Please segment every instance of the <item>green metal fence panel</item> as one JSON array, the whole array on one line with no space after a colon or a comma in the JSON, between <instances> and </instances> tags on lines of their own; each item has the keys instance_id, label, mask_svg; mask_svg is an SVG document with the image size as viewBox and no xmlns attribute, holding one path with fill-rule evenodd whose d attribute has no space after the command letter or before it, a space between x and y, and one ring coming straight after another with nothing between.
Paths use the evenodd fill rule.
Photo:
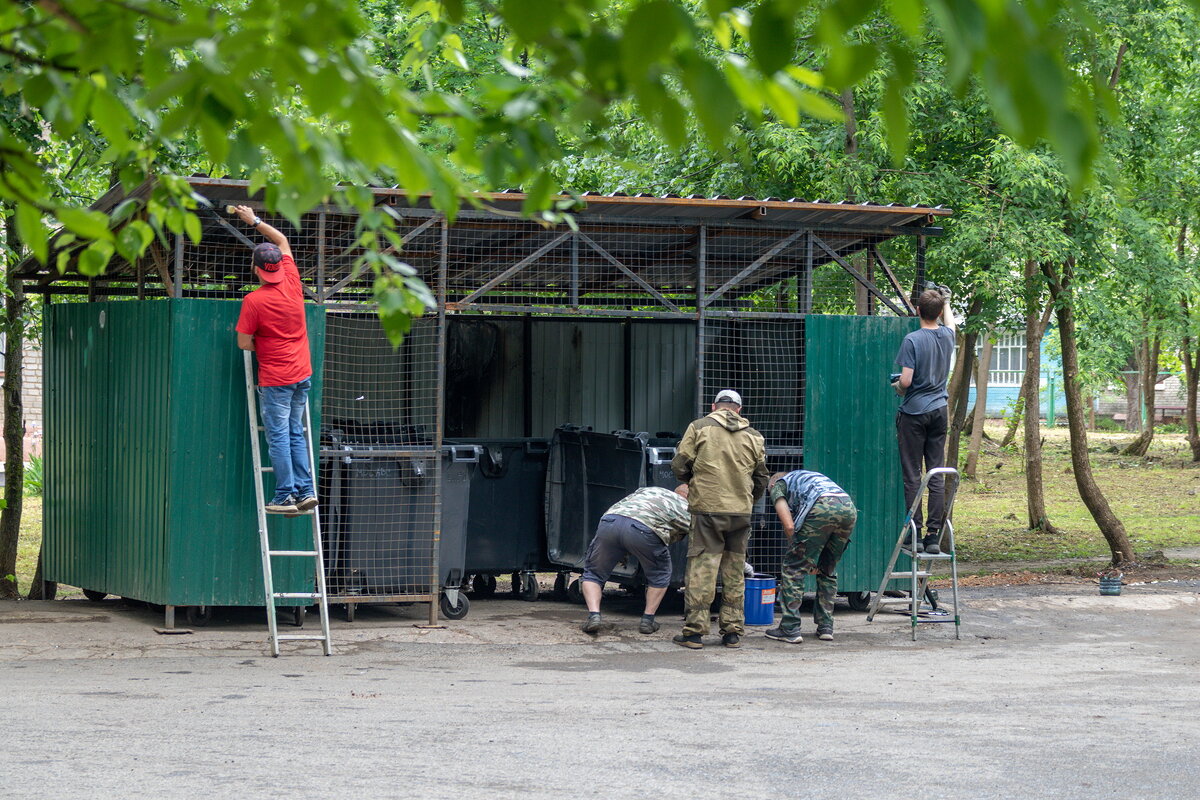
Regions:
<instances>
[{"instance_id":1,"label":"green metal fence panel","mask_svg":"<svg viewBox=\"0 0 1200 800\"><path fill-rule=\"evenodd\" d=\"M106 473L101 457L108 451L106 418L109 414L105 400L108 394L108 344L105 327L107 303L51 305L45 319L44 351L46 366L44 397L45 443L45 465L43 514L45 579L98 590L106 584L107 549L105 539L108 528L100 476Z\"/></svg>"},{"instance_id":2,"label":"green metal fence panel","mask_svg":"<svg viewBox=\"0 0 1200 800\"><path fill-rule=\"evenodd\" d=\"M876 591L904 518L903 488L895 431L895 416L900 402L887 381L903 338L918 326L913 318L811 315L805 321L806 405L804 467L828 475L851 495L859 511L853 539L838 567L839 591Z\"/></svg>"},{"instance_id":3,"label":"green metal fence panel","mask_svg":"<svg viewBox=\"0 0 1200 800\"><path fill-rule=\"evenodd\" d=\"M171 532L169 550L170 593L175 605L261 605L263 592L255 506L242 351L231 346L240 306L238 301L198 300L177 301L172 323L172 365L170 383L172 462L168 519ZM282 550L311 548L311 517L267 517L272 546ZM307 305L307 322L314 372L310 401L315 429L319 430L320 386L324 331L323 308ZM314 577L310 559L287 558L273 561L275 591L312 592ZM274 485L269 473L266 482L268 496Z\"/></svg>"},{"instance_id":4,"label":"green metal fence panel","mask_svg":"<svg viewBox=\"0 0 1200 800\"><path fill-rule=\"evenodd\" d=\"M235 327L240 305L237 301L173 299L137 302L65 303L48 306L46 326L47 379L46 386L47 495L45 504L46 572L50 580L165 605L262 605L263 595L255 513L242 351L235 348ZM305 306L314 366L312 402L314 428L319 430L321 370L324 341L324 308ZM310 518L270 518L273 547L306 550L310 545ZM312 591L314 577L310 561L291 559L276 564L276 588L282 591Z\"/></svg>"}]
</instances>

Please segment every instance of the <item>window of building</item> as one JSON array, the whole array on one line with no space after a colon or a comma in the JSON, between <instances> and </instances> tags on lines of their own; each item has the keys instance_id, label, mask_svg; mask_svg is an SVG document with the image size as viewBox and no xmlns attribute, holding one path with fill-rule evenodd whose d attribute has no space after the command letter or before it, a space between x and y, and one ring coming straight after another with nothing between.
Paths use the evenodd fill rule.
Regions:
<instances>
[{"instance_id":1,"label":"window of building","mask_svg":"<svg viewBox=\"0 0 1200 800\"><path fill-rule=\"evenodd\" d=\"M1025 351L1024 332L1000 335L993 347L988 379L989 385L1005 386L1003 385L1019 386L1022 380L1025 362ZM977 345L976 358L982 357L982 342Z\"/></svg>"}]
</instances>

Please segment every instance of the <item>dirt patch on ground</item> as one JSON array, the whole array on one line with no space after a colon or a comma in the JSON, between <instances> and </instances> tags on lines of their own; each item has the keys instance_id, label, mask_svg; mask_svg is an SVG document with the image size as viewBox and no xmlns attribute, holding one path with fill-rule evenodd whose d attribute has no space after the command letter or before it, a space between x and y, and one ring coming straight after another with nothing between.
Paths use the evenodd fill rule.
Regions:
<instances>
[{"instance_id":1,"label":"dirt patch on ground","mask_svg":"<svg viewBox=\"0 0 1200 800\"><path fill-rule=\"evenodd\" d=\"M1091 564L1057 570L1026 570L1006 571L960 577L960 585L971 587L1017 586L1067 584L1098 584L1098 565ZM1178 565L1140 565L1123 570L1123 581L1125 585L1143 584L1174 580L1200 580L1200 566Z\"/></svg>"}]
</instances>

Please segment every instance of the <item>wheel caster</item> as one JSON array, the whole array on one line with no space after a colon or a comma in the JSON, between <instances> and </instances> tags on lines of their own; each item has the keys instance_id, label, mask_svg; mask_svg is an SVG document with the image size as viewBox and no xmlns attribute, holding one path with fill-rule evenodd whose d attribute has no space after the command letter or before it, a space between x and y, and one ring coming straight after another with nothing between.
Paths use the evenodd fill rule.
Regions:
<instances>
[{"instance_id":1,"label":"wheel caster","mask_svg":"<svg viewBox=\"0 0 1200 800\"><path fill-rule=\"evenodd\" d=\"M846 598L849 605L852 610L858 612L864 612L868 610L871 603L872 593L869 591L847 593Z\"/></svg>"},{"instance_id":2,"label":"wheel caster","mask_svg":"<svg viewBox=\"0 0 1200 800\"><path fill-rule=\"evenodd\" d=\"M344 609L345 622L353 622L355 618L356 603L346 603Z\"/></svg>"},{"instance_id":3,"label":"wheel caster","mask_svg":"<svg viewBox=\"0 0 1200 800\"><path fill-rule=\"evenodd\" d=\"M567 588L567 594L570 602L581 605L585 602L583 596L581 582L578 578L571 581Z\"/></svg>"},{"instance_id":4,"label":"wheel caster","mask_svg":"<svg viewBox=\"0 0 1200 800\"><path fill-rule=\"evenodd\" d=\"M554 584L553 593L556 599L562 600L567 598L567 585L569 574L564 572L559 572L556 576Z\"/></svg>"},{"instance_id":5,"label":"wheel caster","mask_svg":"<svg viewBox=\"0 0 1200 800\"><path fill-rule=\"evenodd\" d=\"M83 594L89 601L96 602L101 602L108 596L107 593L95 590L87 589L83 589Z\"/></svg>"},{"instance_id":6,"label":"wheel caster","mask_svg":"<svg viewBox=\"0 0 1200 800\"><path fill-rule=\"evenodd\" d=\"M439 601L439 609L442 616L447 619L452 620L459 620L465 618L469 611L470 603L465 593L459 591L457 598L457 604L451 605L449 598L444 594L441 595Z\"/></svg>"},{"instance_id":7,"label":"wheel caster","mask_svg":"<svg viewBox=\"0 0 1200 800\"><path fill-rule=\"evenodd\" d=\"M299 628L303 627L307 609L305 606L296 606L289 609L289 615L291 624L295 627Z\"/></svg>"},{"instance_id":8,"label":"wheel caster","mask_svg":"<svg viewBox=\"0 0 1200 800\"><path fill-rule=\"evenodd\" d=\"M538 600L540 593L540 587L535 573L530 572L528 573L523 573L521 591L520 596L522 600L532 602Z\"/></svg>"},{"instance_id":9,"label":"wheel caster","mask_svg":"<svg viewBox=\"0 0 1200 800\"><path fill-rule=\"evenodd\" d=\"M186 617L188 624L194 627L203 627L209 624L212 618L212 607L206 606L189 606L186 611Z\"/></svg>"},{"instance_id":10,"label":"wheel caster","mask_svg":"<svg viewBox=\"0 0 1200 800\"><path fill-rule=\"evenodd\" d=\"M496 594L498 581L495 576L489 575L482 575L476 574L473 579L473 593L477 596L483 598L491 597Z\"/></svg>"},{"instance_id":11,"label":"wheel caster","mask_svg":"<svg viewBox=\"0 0 1200 800\"><path fill-rule=\"evenodd\" d=\"M522 572L513 572L511 577L512 593L513 596L520 596L522 589Z\"/></svg>"}]
</instances>

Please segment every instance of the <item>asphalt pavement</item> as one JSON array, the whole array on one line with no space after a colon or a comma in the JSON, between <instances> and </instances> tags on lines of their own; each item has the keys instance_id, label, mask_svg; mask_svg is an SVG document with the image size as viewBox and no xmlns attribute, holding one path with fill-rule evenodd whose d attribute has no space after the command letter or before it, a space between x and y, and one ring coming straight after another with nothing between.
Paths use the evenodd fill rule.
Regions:
<instances>
[{"instance_id":1,"label":"asphalt pavement","mask_svg":"<svg viewBox=\"0 0 1200 800\"><path fill-rule=\"evenodd\" d=\"M607 597L609 626L594 640L577 630L581 609L560 602L477 601L467 618L438 630L419 629L423 608L361 608L354 624L335 619L336 655L324 658L315 647L294 643L278 660L267 656L261 612L231 609L191 635L159 635L160 616L120 601L0 604L0 701L8 719L6 743L0 750L0 791L7 796L49 795L88 798L425 798L716 797L1187 798L1200 796L1200 585L1180 582L1128 587L1120 598L1099 597L1094 586L997 587L964 592L962 640L953 639L953 625L923 625L912 643L906 617L891 615L866 624L863 614L839 607L834 642L776 643L753 628L740 650L725 649L714 634L703 651L683 650L669 641L681 622L677 611L663 616L659 634L639 636L635 602Z\"/></svg>"}]
</instances>

